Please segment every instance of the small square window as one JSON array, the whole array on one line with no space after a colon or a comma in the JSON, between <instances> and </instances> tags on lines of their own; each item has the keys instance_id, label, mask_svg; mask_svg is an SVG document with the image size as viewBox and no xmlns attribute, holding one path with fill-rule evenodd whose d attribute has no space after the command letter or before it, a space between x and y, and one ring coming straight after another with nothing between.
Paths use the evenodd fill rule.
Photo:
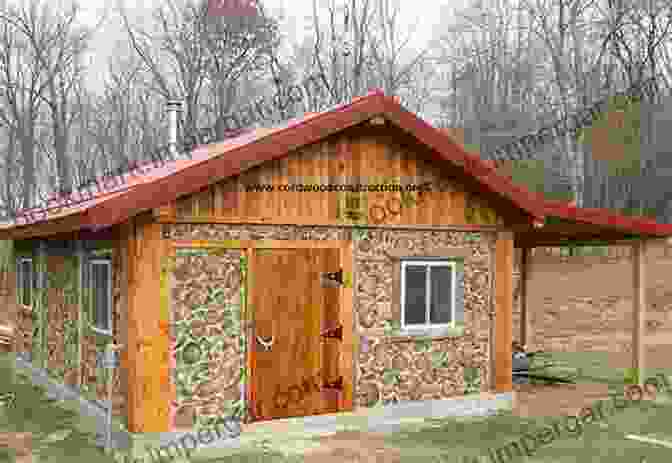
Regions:
<instances>
[{"instance_id":1,"label":"small square window","mask_svg":"<svg viewBox=\"0 0 672 463\"><path fill-rule=\"evenodd\" d=\"M20 258L17 263L17 295L19 303L26 306L32 306L33 301L32 300L37 281L33 265L33 258Z\"/></svg>"},{"instance_id":2,"label":"small square window","mask_svg":"<svg viewBox=\"0 0 672 463\"><path fill-rule=\"evenodd\" d=\"M92 322L95 329L108 334L112 333L112 281L111 262L108 260L97 259L89 261L89 286L92 308Z\"/></svg>"},{"instance_id":3,"label":"small square window","mask_svg":"<svg viewBox=\"0 0 672 463\"><path fill-rule=\"evenodd\" d=\"M455 313L456 307L455 295L456 293L455 262L441 261L406 260L401 262L401 328L422 329L451 326L456 319Z\"/></svg>"}]
</instances>

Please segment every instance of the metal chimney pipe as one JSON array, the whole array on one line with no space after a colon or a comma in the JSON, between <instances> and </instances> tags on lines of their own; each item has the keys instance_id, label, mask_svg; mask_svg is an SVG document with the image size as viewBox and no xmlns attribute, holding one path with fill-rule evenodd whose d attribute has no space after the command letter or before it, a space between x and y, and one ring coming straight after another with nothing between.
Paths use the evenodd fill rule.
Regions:
<instances>
[{"instance_id":1,"label":"metal chimney pipe","mask_svg":"<svg viewBox=\"0 0 672 463\"><path fill-rule=\"evenodd\" d=\"M176 159L177 151L177 143L178 121L178 112L180 112L182 108L182 102L178 100L170 100L167 102L168 124L169 122L168 140L170 153L173 159Z\"/></svg>"}]
</instances>

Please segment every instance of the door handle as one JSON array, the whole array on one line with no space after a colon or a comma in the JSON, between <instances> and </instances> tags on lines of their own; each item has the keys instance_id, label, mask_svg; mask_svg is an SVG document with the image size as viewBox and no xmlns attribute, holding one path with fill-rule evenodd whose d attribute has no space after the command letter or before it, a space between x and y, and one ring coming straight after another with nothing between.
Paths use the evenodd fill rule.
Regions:
<instances>
[{"instance_id":1,"label":"door handle","mask_svg":"<svg viewBox=\"0 0 672 463\"><path fill-rule=\"evenodd\" d=\"M270 351L273 345L274 341L274 336L271 336L269 341L265 341L262 336L256 336L257 342L262 345L265 351Z\"/></svg>"}]
</instances>

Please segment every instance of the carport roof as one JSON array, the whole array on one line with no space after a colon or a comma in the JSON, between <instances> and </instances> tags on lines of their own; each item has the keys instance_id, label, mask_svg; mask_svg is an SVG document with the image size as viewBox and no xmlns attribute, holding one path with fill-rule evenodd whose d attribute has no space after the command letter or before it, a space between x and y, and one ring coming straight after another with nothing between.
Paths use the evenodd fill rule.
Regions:
<instances>
[{"instance_id":1,"label":"carport roof","mask_svg":"<svg viewBox=\"0 0 672 463\"><path fill-rule=\"evenodd\" d=\"M649 218L628 216L608 209L586 208L580 208L571 203L562 201L554 201L543 199L544 220L538 222L532 227L523 227L516 229L515 247L546 247L567 245L571 244L578 245L615 244L638 238L659 238L672 236L672 225L659 223Z\"/></svg>"}]
</instances>

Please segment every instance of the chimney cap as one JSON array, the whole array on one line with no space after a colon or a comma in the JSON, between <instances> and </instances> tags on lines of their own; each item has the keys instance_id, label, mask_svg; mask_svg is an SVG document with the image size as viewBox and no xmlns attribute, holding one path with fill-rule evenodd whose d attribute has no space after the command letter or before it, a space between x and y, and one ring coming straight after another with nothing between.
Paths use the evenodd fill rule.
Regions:
<instances>
[{"instance_id":1,"label":"chimney cap","mask_svg":"<svg viewBox=\"0 0 672 463\"><path fill-rule=\"evenodd\" d=\"M181 100L173 99L169 99L166 104L169 110L170 109L181 109L182 105L182 101Z\"/></svg>"}]
</instances>

